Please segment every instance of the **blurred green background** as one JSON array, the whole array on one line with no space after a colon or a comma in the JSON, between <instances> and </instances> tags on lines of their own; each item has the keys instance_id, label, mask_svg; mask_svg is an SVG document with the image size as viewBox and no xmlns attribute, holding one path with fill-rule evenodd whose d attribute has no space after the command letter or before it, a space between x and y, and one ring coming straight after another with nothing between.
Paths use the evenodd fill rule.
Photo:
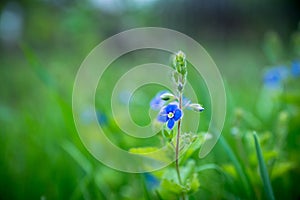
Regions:
<instances>
[{"instance_id":1,"label":"blurred green background","mask_svg":"<svg viewBox=\"0 0 300 200\"><path fill-rule=\"evenodd\" d=\"M270 169L272 183L276 199L299 199L298 181L300 177L299 158L300 143L299 128L299 81L292 80L287 84L283 98L281 91L275 107L265 111L264 98L270 97L269 92L264 90L263 76L265 69L279 65L288 65L300 56L293 49L300 19L300 5L299 1L271 0L260 1L214 0L195 1L147 0L85 0L81 1L61 0L30 0L10 1L5 0L0 2L0 96L0 199L148 199L153 197L147 184L147 176L140 174L129 174L116 171L105 166L92 157L83 146L76 131L72 114L72 87L78 69L81 63L91 50L102 41L111 36L125 30L138 27L157 26L177 30L197 40L208 52L216 63L224 79L227 92L228 107L226 122L223 134L248 178L251 191L257 199L264 199L263 186L258 177L257 164L253 157L253 149L241 153L241 148L254 143L246 133L256 129L264 142L263 149L267 154L265 158ZM214 171L200 173L200 190L191 196L191 199L247 199L247 192L241 188L239 175L235 170L231 158L224 149L224 145L218 143L213 152L207 157L201 160L193 155L199 165L206 163L215 163L221 166L224 171L232 177L231 181L226 181L222 175ZM109 94L112 86L123 73L136 64L157 60L168 64L169 55L163 52L148 50L140 54L138 52L113 64L107 72L99 91L102 95ZM155 138L147 142L122 137L118 128L111 115L109 98L97 99L97 108L99 112L99 120L112 135L108 135L114 143L125 149L132 147L160 143ZM147 87L136 93L136 101L131 102L131 111L136 122L142 124L150 119L137 117L142 112L148 111L150 101L160 87ZM209 97L202 79L189 74L192 83L198 85L200 93L198 97L204 105L209 105ZM205 131L208 125L210 114L203 112L199 131ZM281 139L274 134L278 130L284 133L285 144L276 144ZM235 136L231 133L237 129L245 134ZM275 165L275 160L281 164Z\"/></svg>"}]
</instances>

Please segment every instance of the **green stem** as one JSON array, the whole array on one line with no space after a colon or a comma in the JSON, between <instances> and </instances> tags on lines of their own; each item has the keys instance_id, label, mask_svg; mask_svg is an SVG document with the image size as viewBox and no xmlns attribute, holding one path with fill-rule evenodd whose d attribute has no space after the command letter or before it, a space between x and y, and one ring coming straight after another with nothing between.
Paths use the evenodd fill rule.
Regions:
<instances>
[{"instance_id":1,"label":"green stem","mask_svg":"<svg viewBox=\"0 0 300 200\"><path fill-rule=\"evenodd\" d=\"M175 166L178 178L180 185L182 185L182 181L180 173L179 164L179 148L180 140L181 124L181 118L178 122L178 127L176 128L178 128L177 132L176 143L175 159ZM179 109L182 110L182 92L179 92ZM182 196L182 200L185 200L186 199L186 195L183 191Z\"/></svg>"},{"instance_id":2,"label":"green stem","mask_svg":"<svg viewBox=\"0 0 300 200\"><path fill-rule=\"evenodd\" d=\"M182 184L182 183L179 167L179 141L180 137L181 123L181 119L179 119L178 123L178 127L176 141L175 158L175 165L178 178L180 184ZM180 92L179 97L179 108L181 111L182 105L182 95Z\"/></svg>"}]
</instances>

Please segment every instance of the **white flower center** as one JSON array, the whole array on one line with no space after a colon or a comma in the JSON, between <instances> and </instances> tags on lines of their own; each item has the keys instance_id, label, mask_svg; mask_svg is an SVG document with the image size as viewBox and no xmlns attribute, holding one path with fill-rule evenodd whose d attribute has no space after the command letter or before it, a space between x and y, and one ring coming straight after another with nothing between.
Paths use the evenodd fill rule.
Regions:
<instances>
[{"instance_id":1,"label":"white flower center","mask_svg":"<svg viewBox=\"0 0 300 200\"><path fill-rule=\"evenodd\" d=\"M174 113L173 112L169 112L168 114L168 118L173 118L174 117Z\"/></svg>"}]
</instances>

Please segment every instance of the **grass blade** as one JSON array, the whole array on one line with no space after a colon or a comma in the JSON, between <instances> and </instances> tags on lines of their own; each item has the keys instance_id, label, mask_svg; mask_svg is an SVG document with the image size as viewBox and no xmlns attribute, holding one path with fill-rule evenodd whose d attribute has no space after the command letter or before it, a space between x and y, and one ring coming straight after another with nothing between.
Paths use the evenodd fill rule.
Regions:
<instances>
[{"instance_id":1,"label":"grass blade","mask_svg":"<svg viewBox=\"0 0 300 200\"><path fill-rule=\"evenodd\" d=\"M271 185L268 173L267 168L264 161L261 148L259 143L257 134L255 132L253 133L255 144L256 152L259 165L260 175L263 182L264 187L267 197L267 199L271 200L275 200L275 199Z\"/></svg>"},{"instance_id":2,"label":"grass blade","mask_svg":"<svg viewBox=\"0 0 300 200\"><path fill-rule=\"evenodd\" d=\"M64 142L62 145L62 147L78 164L88 175L92 173L93 169L93 167L92 165L86 157L81 153L79 149L70 142Z\"/></svg>"},{"instance_id":3,"label":"grass blade","mask_svg":"<svg viewBox=\"0 0 300 200\"><path fill-rule=\"evenodd\" d=\"M226 153L231 161L235 168L237 173L239 176L241 180L241 183L244 189L248 199L254 199L253 192L251 188L250 181L248 177L244 171L240 163L235 155L233 151L227 142L225 138L221 135L219 139L219 141L221 145L224 149Z\"/></svg>"}]
</instances>

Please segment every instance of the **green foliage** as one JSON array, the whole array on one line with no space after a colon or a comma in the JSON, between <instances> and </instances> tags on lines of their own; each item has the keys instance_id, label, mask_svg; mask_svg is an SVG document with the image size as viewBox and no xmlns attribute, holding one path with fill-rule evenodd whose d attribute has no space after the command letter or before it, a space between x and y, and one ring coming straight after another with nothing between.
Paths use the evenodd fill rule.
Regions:
<instances>
[{"instance_id":1,"label":"green foliage","mask_svg":"<svg viewBox=\"0 0 300 200\"><path fill-rule=\"evenodd\" d=\"M221 138L212 152L205 159L199 159L197 152L205 139L204 135L210 120L209 94L206 90L205 83L192 68L188 75L186 69L190 69L183 55L176 56L178 62L174 67L180 72L173 75L174 82L186 75L189 81L199 93L198 97L207 107L205 115L201 115L201 125L197 134L188 132L181 135L180 168L183 184L179 183L174 165L151 173L159 182L154 188L150 187L151 182L141 174L122 173L105 166L90 155L79 139L74 125L72 113L72 88L76 72L82 61L92 48L108 36L134 25L153 25L153 21L157 21L157 16L148 16L153 10L145 12L140 9L116 16L89 6L87 2L61 3L48 1L31 3L22 1L24 21L22 35L16 45L6 46L1 36L0 78L2 83L0 87L0 156L0 189L1 199L164 199L180 199L184 195L185 199L265 199L265 193L272 199L299 199L300 193L298 188L300 163L299 151L300 107L299 77L289 77L284 81L281 90L269 90L263 87L261 79L264 65L285 65L288 69L293 59L300 59L299 30L295 31L289 40L273 31L266 33L264 42L247 38L240 42L237 37L228 38L228 45L218 44L209 40L204 42L219 67L225 81L228 100L227 118ZM107 136L114 144L135 154L142 154L155 151L167 143L169 151L162 155L157 155L151 158L166 161L173 159L176 132L164 130L151 138L143 140L124 135L112 118L108 97L115 82L128 68L137 64L156 61L167 63L165 58L170 54L160 51L156 54L146 49L144 56L138 56L133 59L123 59L119 62L112 63L98 89L103 95L96 99L96 106L107 118L105 129ZM133 103L133 118L137 118L141 124L149 124L149 118L139 116L150 108L148 103L157 88L144 91L142 87L138 106ZM199 25L195 38L203 40L202 29ZM187 15L179 10L168 9L180 17ZM257 132L258 139L253 140L253 129ZM177 29L186 30L187 25ZM170 6L167 1L165 9ZM274 196L271 191L272 184Z\"/></svg>"},{"instance_id":2,"label":"green foliage","mask_svg":"<svg viewBox=\"0 0 300 200\"><path fill-rule=\"evenodd\" d=\"M199 189L200 185L200 184L196 170L196 165L195 161L191 160L189 160L186 165L181 168L180 169L182 174L182 178L183 184L180 184L178 180L177 174L174 168L168 169L164 174L159 188L158 191L160 195L163 199L176 199L183 194L186 194L193 193Z\"/></svg>"}]
</instances>

